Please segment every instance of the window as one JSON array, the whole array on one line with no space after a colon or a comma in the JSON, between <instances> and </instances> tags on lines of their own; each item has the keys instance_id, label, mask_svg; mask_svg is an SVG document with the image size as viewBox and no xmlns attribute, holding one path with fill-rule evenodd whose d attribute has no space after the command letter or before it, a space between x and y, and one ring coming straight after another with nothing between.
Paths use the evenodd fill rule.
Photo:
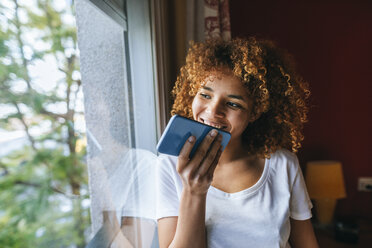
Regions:
<instances>
[{"instance_id":1,"label":"window","mask_svg":"<svg viewBox=\"0 0 372 248\"><path fill-rule=\"evenodd\" d=\"M143 247L149 247L156 243L155 201L154 182L153 176L156 165L156 143L160 132L159 107L155 50L153 30L151 24L151 8L153 3L147 0L112 1L82 0L76 2L76 10L82 79L85 102L85 113L88 143L88 162L91 199L91 209L93 233L96 235L92 242L92 246L99 241L98 235L104 232L105 225L111 228L109 234L104 237L109 243L113 240L118 244L131 244L137 247L141 241ZM122 232L118 232L118 226L122 226ZM134 236L128 235L135 229Z\"/></svg>"}]
</instances>

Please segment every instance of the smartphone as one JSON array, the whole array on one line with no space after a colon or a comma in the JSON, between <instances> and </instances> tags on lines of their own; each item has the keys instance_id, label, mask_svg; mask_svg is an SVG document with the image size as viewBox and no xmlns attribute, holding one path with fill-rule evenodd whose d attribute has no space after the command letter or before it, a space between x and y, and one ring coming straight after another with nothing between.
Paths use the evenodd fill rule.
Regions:
<instances>
[{"instance_id":1,"label":"smartphone","mask_svg":"<svg viewBox=\"0 0 372 248\"><path fill-rule=\"evenodd\" d=\"M222 135L222 143L221 141L222 150L224 150L228 143L231 137L230 133L202 123L183 117L178 115L174 115L170 120L166 128L157 145L157 149L159 153L162 153L175 156L178 156L187 139L192 135L197 139L190 154L190 158L191 158L204 138L209 132L210 130L215 129Z\"/></svg>"}]
</instances>

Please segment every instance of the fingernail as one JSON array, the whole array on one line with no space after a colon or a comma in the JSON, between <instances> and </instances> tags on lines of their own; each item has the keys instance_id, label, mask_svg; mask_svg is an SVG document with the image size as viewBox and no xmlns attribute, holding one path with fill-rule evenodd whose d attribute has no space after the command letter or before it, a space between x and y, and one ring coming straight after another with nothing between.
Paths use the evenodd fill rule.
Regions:
<instances>
[{"instance_id":1,"label":"fingernail","mask_svg":"<svg viewBox=\"0 0 372 248\"><path fill-rule=\"evenodd\" d=\"M213 128L210 132L210 136L213 137L215 137L217 135L218 131L214 129Z\"/></svg>"},{"instance_id":2,"label":"fingernail","mask_svg":"<svg viewBox=\"0 0 372 248\"><path fill-rule=\"evenodd\" d=\"M188 141L191 142L189 143L194 142L195 138L194 136L190 136L188 139Z\"/></svg>"}]
</instances>

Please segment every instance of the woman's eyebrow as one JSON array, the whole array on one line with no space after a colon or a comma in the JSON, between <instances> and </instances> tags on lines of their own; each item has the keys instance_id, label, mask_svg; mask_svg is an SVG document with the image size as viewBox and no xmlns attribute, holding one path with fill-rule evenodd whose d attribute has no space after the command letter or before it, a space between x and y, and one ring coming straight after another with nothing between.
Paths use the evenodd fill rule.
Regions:
<instances>
[{"instance_id":1,"label":"woman's eyebrow","mask_svg":"<svg viewBox=\"0 0 372 248\"><path fill-rule=\"evenodd\" d=\"M245 100L243 96L239 95L233 95L231 94L227 96L230 98L241 100L245 101L243 100ZM215 91L211 88L206 86L201 87L205 90L212 92L213 92Z\"/></svg>"},{"instance_id":2,"label":"woman's eyebrow","mask_svg":"<svg viewBox=\"0 0 372 248\"><path fill-rule=\"evenodd\" d=\"M242 96L238 95L228 95L229 98L239 99L240 100L244 100L244 98Z\"/></svg>"},{"instance_id":3,"label":"woman's eyebrow","mask_svg":"<svg viewBox=\"0 0 372 248\"><path fill-rule=\"evenodd\" d=\"M209 91L213 92L213 89L209 87L205 86L202 87L202 88Z\"/></svg>"}]
</instances>

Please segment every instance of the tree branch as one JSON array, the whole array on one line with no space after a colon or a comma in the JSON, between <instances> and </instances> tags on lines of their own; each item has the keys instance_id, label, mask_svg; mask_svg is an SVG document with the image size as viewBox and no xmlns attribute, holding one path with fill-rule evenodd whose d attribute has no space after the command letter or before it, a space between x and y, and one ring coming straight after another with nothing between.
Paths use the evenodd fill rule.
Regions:
<instances>
[{"instance_id":1,"label":"tree branch","mask_svg":"<svg viewBox=\"0 0 372 248\"><path fill-rule=\"evenodd\" d=\"M19 118L18 118L21 122L24 127L26 134L31 143L32 148L36 151L37 150L35 144L35 142L29 131L29 128L27 124L24 119L24 116L19 107L17 102L13 101L12 103L15 107L19 116Z\"/></svg>"},{"instance_id":2,"label":"tree branch","mask_svg":"<svg viewBox=\"0 0 372 248\"><path fill-rule=\"evenodd\" d=\"M54 118L55 119L60 118L65 119L65 120L69 118L68 114L67 113L65 114L58 114L45 110L47 109L42 108L40 111L41 114L44 114Z\"/></svg>"},{"instance_id":3,"label":"tree branch","mask_svg":"<svg viewBox=\"0 0 372 248\"><path fill-rule=\"evenodd\" d=\"M31 81L28 70L28 62L26 58L25 59L24 47L23 49L24 43L22 39L22 35L21 24L19 18L19 7L18 0L13 0L13 1L15 5L15 20L16 32L16 36L20 51L22 60L22 64L24 69L25 74L24 75L25 78L24 78L27 84L29 90L33 89L32 88L31 85Z\"/></svg>"},{"instance_id":4,"label":"tree branch","mask_svg":"<svg viewBox=\"0 0 372 248\"><path fill-rule=\"evenodd\" d=\"M90 196L88 195L75 195L69 194L60 189L56 188L58 187L54 187L50 185L48 187L54 192L61 194L68 198L72 199L77 198L85 198ZM14 184L28 186L38 188L42 188L40 187L44 186L38 183L31 182L20 180L16 180L15 179Z\"/></svg>"}]
</instances>

